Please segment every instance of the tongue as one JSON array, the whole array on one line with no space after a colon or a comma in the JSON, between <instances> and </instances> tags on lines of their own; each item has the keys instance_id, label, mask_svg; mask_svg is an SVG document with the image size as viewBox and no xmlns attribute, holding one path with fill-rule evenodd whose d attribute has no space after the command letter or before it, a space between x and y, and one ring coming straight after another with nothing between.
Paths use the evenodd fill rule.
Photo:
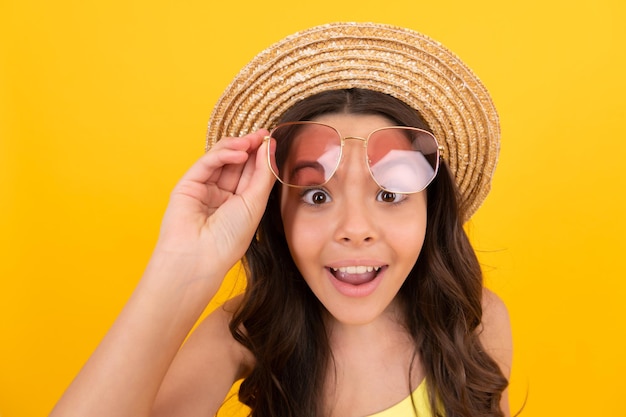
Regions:
<instances>
[{"instance_id":1,"label":"tongue","mask_svg":"<svg viewBox=\"0 0 626 417\"><path fill-rule=\"evenodd\" d=\"M373 271L360 274L352 274L345 272L337 271L333 271L333 275L340 281L353 285L359 285L363 284L372 280L376 277L377 273L376 271Z\"/></svg>"}]
</instances>

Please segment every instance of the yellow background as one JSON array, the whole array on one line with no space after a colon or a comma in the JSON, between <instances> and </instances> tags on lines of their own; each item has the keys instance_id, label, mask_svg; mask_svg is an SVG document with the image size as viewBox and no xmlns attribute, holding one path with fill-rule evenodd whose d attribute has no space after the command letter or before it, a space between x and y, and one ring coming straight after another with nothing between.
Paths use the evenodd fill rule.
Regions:
<instances>
[{"instance_id":1,"label":"yellow background","mask_svg":"<svg viewBox=\"0 0 626 417\"><path fill-rule=\"evenodd\" d=\"M558 0L350 1L148 1L144 0L72 1L1 0L0 17L0 417L45 416L111 324L139 278L153 246L169 192L181 174L203 151L205 126L212 106L235 73L260 50L296 30L335 20L376 21L410 27L441 41L474 68L491 92L500 112L503 132L501 159L489 199L467 227L485 268L488 285L505 298L513 320L516 353L511 388L512 408L517 410L528 397L522 416L613 416L624 415L626 277L624 264L626 151L626 60L625 3L621 0Z\"/></svg>"}]
</instances>

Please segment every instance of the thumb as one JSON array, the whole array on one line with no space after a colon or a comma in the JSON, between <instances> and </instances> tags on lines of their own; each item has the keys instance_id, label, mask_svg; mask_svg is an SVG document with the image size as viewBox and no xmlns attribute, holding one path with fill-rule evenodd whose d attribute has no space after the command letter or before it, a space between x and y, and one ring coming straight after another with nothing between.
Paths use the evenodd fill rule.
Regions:
<instances>
[{"instance_id":1,"label":"thumb","mask_svg":"<svg viewBox=\"0 0 626 417\"><path fill-rule=\"evenodd\" d=\"M269 141L263 141L255 153L254 168L250 181L246 188L245 197L251 210L262 215L265 210L269 195L276 180L276 178L270 169L268 163L268 151Z\"/></svg>"}]
</instances>

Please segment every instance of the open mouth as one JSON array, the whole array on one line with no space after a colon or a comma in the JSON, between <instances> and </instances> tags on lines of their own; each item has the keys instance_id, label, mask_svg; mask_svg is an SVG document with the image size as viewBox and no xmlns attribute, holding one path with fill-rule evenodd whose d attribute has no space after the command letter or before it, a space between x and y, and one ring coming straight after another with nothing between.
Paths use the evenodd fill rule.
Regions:
<instances>
[{"instance_id":1,"label":"open mouth","mask_svg":"<svg viewBox=\"0 0 626 417\"><path fill-rule=\"evenodd\" d=\"M384 267L380 266L345 266L347 267L329 268L331 274L338 280L345 283L353 285L362 285L375 279Z\"/></svg>"}]
</instances>

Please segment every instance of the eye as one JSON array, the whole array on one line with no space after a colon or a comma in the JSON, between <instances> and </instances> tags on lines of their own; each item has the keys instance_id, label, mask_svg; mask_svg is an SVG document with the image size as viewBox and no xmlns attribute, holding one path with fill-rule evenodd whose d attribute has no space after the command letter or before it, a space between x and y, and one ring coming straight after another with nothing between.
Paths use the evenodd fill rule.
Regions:
<instances>
[{"instance_id":1,"label":"eye","mask_svg":"<svg viewBox=\"0 0 626 417\"><path fill-rule=\"evenodd\" d=\"M320 189L307 189L302 194L302 200L306 203L312 205L319 205L327 203L331 201L329 194L325 191Z\"/></svg>"},{"instance_id":2,"label":"eye","mask_svg":"<svg viewBox=\"0 0 626 417\"><path fill-rule=\"evenodd\" d=\"M397 203L405 199L407 195L403 194L399 194L391 192L385 190L381 190L377 195L376 199L381 202L390 203Z\"/></svg>"}]
</instances>

